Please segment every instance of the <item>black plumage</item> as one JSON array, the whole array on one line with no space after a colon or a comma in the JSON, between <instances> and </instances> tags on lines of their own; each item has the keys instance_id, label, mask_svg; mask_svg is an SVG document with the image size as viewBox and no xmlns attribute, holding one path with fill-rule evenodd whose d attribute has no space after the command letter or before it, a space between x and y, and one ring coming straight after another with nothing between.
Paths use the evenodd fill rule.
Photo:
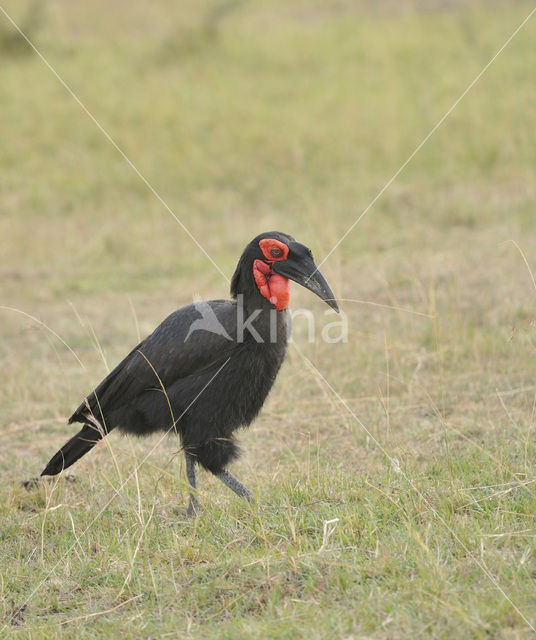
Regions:
<instances>
[{"instance_id":1,"label":"black plumage","mask_svg":"<svg viewBox=\"0 0 536 640\"><path fill-rule=\"evenodd\" d=\"M248 491L227 469L227 465L239 455L233 433L237 428L249 425L259 412L274 382L285 355L288 331L288 278L299 282L316 293L337 309L331 290L314 264L310 250L281 232L268 232L257 237L244 249L231 282L232 300L216 300L191 304L172 313L146 338L132 350L80 405L69 419L69 423L81 423L83 428L55 454L40 475L54 475L70 466L113 429L142 436L157 431L177 431L186 456L188 480L196 488L195 465L199 464L217 476L240 496L251 497ZM190 497L189 514L197 511L197 501L193 492Z\"/></svg>"}]
</instances>

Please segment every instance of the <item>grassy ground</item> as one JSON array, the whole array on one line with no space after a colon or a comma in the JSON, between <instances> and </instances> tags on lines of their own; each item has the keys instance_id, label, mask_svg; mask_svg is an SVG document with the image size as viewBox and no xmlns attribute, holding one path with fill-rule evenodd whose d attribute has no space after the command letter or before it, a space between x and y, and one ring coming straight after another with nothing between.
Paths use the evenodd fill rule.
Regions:
<instances>
[{"instance_id":1,"label":"grassy ground","mask_svg":"<svg viewBox=\"0 0 536 640\"><path fill-rule=\"evenodd\" d=\"M528 638L536 621L535 320L535 243L536 17L532 19L322 267L351 322L348 344L308 344L305 324L296 320L295 343L259 420L241 439L245 454L233 470L257 493L257 504L245 505L204 473L201 479L202 514L194 521L185 520L185 478L176 441L161 442L133 474L159 440L130 441L115 436L73 468L74 482L62 478L28 494L18 481L35 475L71 433L64 420L96 382L170 311L202 293L204 298L225 296L228 284L42 62L16 36L0 14L0 102L2 110L0 157L0 422L2 426L0 516L0 637L57 638L280 638ZM1 6L23 24L41 51L228 276L241 249L257 233L274 227L293 234L322 258L531 10L532 2L282 2L204 2L47 2L44 10L18 0L6 0ZM313 309L320 329L332 320L319 300L294 286L293 306Z\"/></svg>"}]
</instances>

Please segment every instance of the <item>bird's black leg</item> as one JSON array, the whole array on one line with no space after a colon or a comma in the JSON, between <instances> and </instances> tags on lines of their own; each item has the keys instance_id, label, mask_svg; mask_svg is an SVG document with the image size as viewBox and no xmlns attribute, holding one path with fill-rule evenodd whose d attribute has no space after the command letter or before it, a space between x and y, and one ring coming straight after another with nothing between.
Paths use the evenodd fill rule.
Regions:
<instances>
[{"instance_id":1,"label":"bird's black leg","mask_svg":"<svg viewBox=\"0 0 536 640\"><path fill-rule=\"evenodd\" d=\"M230 472L226 468L222 471L214 474L218 478L228 487L239 496L245 498L250 502L253 502L253 496L251 492Z\"/></svg>"},{"instance_id":2,"label":"bird's black leg","mask_svg":"<svg viewBox=\"0 0 536 640\"><path fill-rule=\"evenodd\" d=\"M190 485L193 490L189 494L189 504L187 510L187 515L190 517L195 516L199 510L199 504L195 494L197 486L195 464L196 464L195 457L186 452L185 456L187 477Z\"/></svg>"}]
</instances>

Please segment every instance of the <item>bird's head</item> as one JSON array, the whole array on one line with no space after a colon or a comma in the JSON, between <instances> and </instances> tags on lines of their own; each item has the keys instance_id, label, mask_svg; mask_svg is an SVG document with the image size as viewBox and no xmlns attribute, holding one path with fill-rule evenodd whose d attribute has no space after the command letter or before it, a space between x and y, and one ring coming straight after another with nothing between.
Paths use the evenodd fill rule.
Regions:
<instances>
[{"instance_id":1,"label":"bird's head","mask_svg":"<svg viewBox=\"0 0 536 640\"><path fill-rule=\"evenodd\" d=\"M256 290L278 310L284 309L288 306L290 295L289 279L295 281L319 296L332 308L338 312L339 308L332 292L327 282L316 266L310 249L286 234L274 231L261 234L252 240L245 249L240 259L231 283L231 294L235 297L240 293L247 293L248 289Z\"/></svg>"}]
</instances>

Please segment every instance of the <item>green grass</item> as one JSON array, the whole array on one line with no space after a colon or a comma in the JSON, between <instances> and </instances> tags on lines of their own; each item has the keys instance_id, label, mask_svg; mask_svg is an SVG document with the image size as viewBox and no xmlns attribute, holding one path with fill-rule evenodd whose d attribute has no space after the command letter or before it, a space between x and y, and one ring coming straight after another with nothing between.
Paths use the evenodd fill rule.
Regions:
<instances>
[{"instance_id":1,"label":"green grass","mask_svg":"<svg viewBox=\"0 0 536 640\"><path fill-rule=\"evenodd\" d=\"M0 304L32 315L0 308L0 472L0 638L259 638L529 638L536 623L535 307L536 293L529 266L536 270L535 17L529 22L322 267L349 315L348 344L308 344L305 322L296 320L294 344L259 420L240 438L245 454L232 470L256 493L257 503L246 506L205 473L200 478L201 515L193 522L183 516L187 499L184 471L175 439L157 440L129 440L114 436L73 468L74 483L62 478L27 493L18 482L35 475L72 432L64 421L96 382L169 312L200 294L205 298L225 296L228 284L49 70L0 17L0 102L2 109L0 160ZM34 4L7 0L2 6L26 27L33 42L228 276L242 248L257 232L280 228L308 244L321 260L532 9L531 2L312 2L236 2L218 18L218 2L49 2L37 16ZM320 329L331 320L320 300L294 286L291 306L313 309ZM304 353L360 420L362 426L299 353Z\"/></svg>"}]
</instances>

